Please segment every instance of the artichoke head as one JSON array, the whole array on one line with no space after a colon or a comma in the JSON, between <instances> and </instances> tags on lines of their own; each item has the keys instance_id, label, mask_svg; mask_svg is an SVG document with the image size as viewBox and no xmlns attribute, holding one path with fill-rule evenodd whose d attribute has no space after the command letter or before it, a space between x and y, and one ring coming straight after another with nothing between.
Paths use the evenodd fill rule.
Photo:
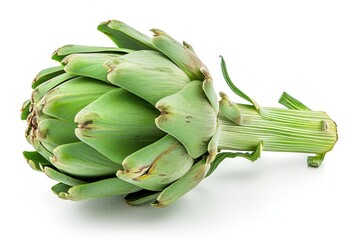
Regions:
<instances>
[{"instance_id":1,"label":"artichoke head","mask_svg":"<svg viewBox=\"0 0 360 240\"><path fill-rule=\"evenodd\" d=\"M75 45L67 45L55 51L52 58L61 64L43 70L36 76L32 85L33 91L30 99L23 104L21 118L27 121L26 139L37 151L25 151L23 155L33 169L41 171L58 182L52 189L61 199L82 200L122 195L129 204L135 205L151 202L153 206L160 207L168 206L197 185L206 177L210 175L225 158L241 157L254 161L260 157L262 151L295 152L312 154L306 159L309 167L319 167L327 152L331 151L338 139L336 123L323 111L314 111L285 92L278 101L288 109L259 106L255 100L236 87L229 77L224 59L221 57L221 67L225 81L233 92L249 104L233 103L224 92L220 92L221 101L217 99L210 73L188 43L181 44L159 29L152 29L154 36L150 38L118 20L99 24L98 29L109 37L118 47L102 47Z\"/></svg>"},{"instance_id":2,"label":"artichoke head","mask_svg":"<svg viewBox=\"0 0 360 240\"><path fill-rule=\"evenodd\" d=\"M117 195L124 195L127 202L134 205L150 202L155 206L161 207L169 205L197 185L205 176L217 153L219 104L213 86L212 79L207 69L197 56L189 44L181 44L162 31L153 28L154 37L150 38L120 21L110 21L99 24L98 29L112 39L118 47L100 47L73 45L67 45L54 52L52 58L60 63L58 66L43 70L36 77L32 85L33 89L31 99L25 102L22 110L22 119L27 120L26 139L37 151L23 153L32 168L42 171L51 178L59 182L52 189L60 198L74 200L92 199Z\"/></svg>"}]
</instances>

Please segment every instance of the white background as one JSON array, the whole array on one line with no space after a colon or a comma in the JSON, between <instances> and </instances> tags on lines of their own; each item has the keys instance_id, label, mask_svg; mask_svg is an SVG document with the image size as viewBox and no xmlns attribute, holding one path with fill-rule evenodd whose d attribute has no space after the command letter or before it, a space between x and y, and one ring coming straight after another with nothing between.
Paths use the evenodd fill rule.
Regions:
<instances>
[{"instance_id":1,"label":"white background","mask_svg":"<svg viewBox=\"0 0 360 240\"><path fill-rule=\"evenodd\" d=\"M0 2L1 119L1 205L1 239L87 239L184 239L188 237L214 239L359 239L360 205L359 113L360 45L360 1L305 0L301 1L193 1L161 1L157 0L141 1L99 1L23 1L13 0ZM150 206L130 207L119 198L113 198L84 202L71 202L58 199L50 190L54 182L43 175L30 169L23 158L21 152L32 149L24 139L25 122L19 120L19 110L23 101L29 98L31 81L38 71L55 63L50 60L52 51L65 44L79 44L112 46L111 40L96 30L97 24L108 19L118 19L144 32L154 27L164 30L180 41L185 40L193 45L198 54L211 71L216 83L216 89L229 92L221 75L218 55L222 54L227 61L229 73L238 86L264 106L279 106L276 101L284 90L301 100L313 109L326 111L338 124L339 140L320 168L313 169L306 167L306 156L301 154L264 153L261 159L253 163L241 158L225 160L213 175L173 205L164 209L157 209ZM234 101L241 101L233 95L229 94Z\"/></svg>"}]
</instances>

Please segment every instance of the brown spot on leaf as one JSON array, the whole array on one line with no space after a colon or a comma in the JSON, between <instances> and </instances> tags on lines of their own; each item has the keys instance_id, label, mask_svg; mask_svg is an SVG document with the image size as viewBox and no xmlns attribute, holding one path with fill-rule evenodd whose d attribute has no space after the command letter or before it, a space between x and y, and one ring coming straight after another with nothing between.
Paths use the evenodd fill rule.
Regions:
<instances>
[{"instance_id":1,"label":"brown spot on leaf","mask_svg":"<svg viewBox=\"0 0 360 240\"><path fill-rule=\"evenodd\" d=\"M43 139L47 139L46 138L48 132L48 129L43 130L39 130L39 128L36 132L36 134L39 138Z\"/></svg>"},{"instance_id":2,"label":"brown spot on leaf","mask_svg":"<svg viewBox=\"0 0 360 240\"><path fill-rule=\"evenodd\" d=\"M50 161L53 162L57 162L58 161L56 157L55 156L51 156L53 157L50 157Z\"/></svg>"},{"instance_id":3,"label":"brown spot on leaf","mask_svg":"<svg viewBox=\"0 0 360 240\"><path fill-rule=\"evenodd\" d=\"M93 120L90 120L86 121L82 123L81 122L78 126L78 128L83 129L91 130L91 127L88 125L91 125L93 122Z\"/></svg>"},{"instance_id":4,"label":"brown spot on leaf","mask_svg":"<svg viewBox=\"0 0 360 240\"><path fill-rule=\"evenodd\" d=\"M167 107L163 106L159 106L157 107L160 111L160 112L161 115L165 115L169 114Z\"/></svg>"},{"instance_id":5,"label":"brown spot on leaf","mask_svg":"<svg viewBox=\"0 0 360 240\"><path fill-rule=\"evenodd\" d=\"M192 116L188 115L184 118L186 118L185 122L188 123L192 122L190 121L192 118Z\"/></svg>"}]
</instances>

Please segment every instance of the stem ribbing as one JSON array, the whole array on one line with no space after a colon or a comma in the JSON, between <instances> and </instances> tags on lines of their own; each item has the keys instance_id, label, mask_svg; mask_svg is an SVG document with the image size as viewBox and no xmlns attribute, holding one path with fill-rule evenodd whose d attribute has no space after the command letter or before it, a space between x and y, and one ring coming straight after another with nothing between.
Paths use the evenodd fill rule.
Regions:
<instances>
[{"instance_id":1,"label":"stem ribbing","mask_svg":"<svg viewBox=\"0 0 360 240\"><path fill-rule=\"evenodd\" d=\"M219 116L219 123L221 130L219 142L219 148L225 150L250 151L254 151L261 141L263 142L263 151L295 152L321 154L330 151L333 147L337 139L336 125L325 112L274 108L260 108L258 112L253 106L238 104L237 106L240 111L240 125L237 124L223 116Z\"/></svg>"}]
</instances>

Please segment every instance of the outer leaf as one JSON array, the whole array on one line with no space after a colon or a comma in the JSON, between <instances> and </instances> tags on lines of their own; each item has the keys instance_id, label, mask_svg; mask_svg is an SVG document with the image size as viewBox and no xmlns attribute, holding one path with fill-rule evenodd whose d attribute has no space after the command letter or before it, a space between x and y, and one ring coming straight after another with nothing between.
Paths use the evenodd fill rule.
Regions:
<instances>
[{"instance_id":1,"label":"outer leaf","mask_svg":"<svg viewBox=\"0 0 360 240\"><path fill-rule=\"evenodd\" d=\"M137 151L129 156L123 161L124 171L118 171L117 175L119 178L146 189L154 191L161 190L166 186L179 178L187 172L193 164L193 158L189 155L188 155L186 150L179 141L177 141L173 136L167 135L156 142Z\"/></svg>"},{"instance_id":2,"label":"outer leaf","mask_svg":"<svg viewBox=\"0 0 360 240\"><path fill-rule=\"evenodd\" d=\"M39 154L41 154L46 160L50 161L51 156L52 158L52 153L47 150L42 144L38 138L32 134L28 137L30 141L28 142L33 145L33 146ZM40 166L41 168L41 165Z\"/></svg>"},{"instance_id":3,"label":"outer leaf","mask_svg":"<svg viewBox=\"0 0 360 240\"><path fill-rule=\"evenodd\" d=\"M75 120L79 125L76 130L76 134L79 139L91 146L113 161L120 164L126 156L156 141L166 134L158 129L153 121L159 113L153 106L138 97L123 89L114 89L87 106L76 115Z\"/></svg>"},{"instance_id":4,"label":"outer leaf","mask_svg":"<svg viewBox=\"0 0 360 240\"><path fill-rule=\"evenodd\" d=\"M68 73L64 73L55 77L36 87L32 94L32 98L31 98L34 104L36 105L39 100L48 92L53 88L62 83L66 81L75 77L74 75Z\"/></svg>"},{"instance_id":5,"label":"outer leaf","mask_svg":"<svg viewBox=\"0 0 360 240\"><path fill-rule=\"evenodd\" d=\"M77 143L73 143L61 145L54 149L54 157L51 158L51 163L55 166L60 170L66 173L70 174L74 176L89 177L93 177L115 175L116 171L122 168L120 164L116 164L92 148L88 146L84 143L79 142Z\"/></svg>"},{"instance_id":6,"label":"outer leaf","mask_svg":"<svg viewBox=\"0 0 360 240\"><path fill-rule=\"evenodd\" d=\"M133 51L133 50L123 48L109 47L88 46L78 45L65 45L54 52L52 58L53 59L60 62L64 59L63 58L69 55L77 53L103 53L120 54L124 54Z\"/></svg>"},{"instance_id":7,"label":"outer leaf","mask_svg":"<svg viewBox=\"0 0 360 240\"><path fill-rule=\"evenodd\" d=\"M208 150L207 163L209 163L213 162L217 155L218 151L218 144L221 132L221 128L218 123L216 129L216 130L214 134L209 142L208 146Z\"/></svg>"},{"instance_id":8,"label":"outer leaf","mask_svg":"<svg viewBox=\"0 0 360 240\"><path fill-rule=\"evenodd\" d=\"M43 170L46 175L52 179L60 182L69 186L74 186L82 184L86 183L85 182L66 175L50 167L45 167Z\"/></svg>"},{"instance_id":9,"label":"outer leaf","mask_svg":"<svg viewBox=\"0 0 360 240\"><path fill-rule=\"evenodd\" d=\"M74 122L75 115L82 109L89 104L101 96L105 93L111 90L116 88L115 86L89 78L85 77L77 77L66 82L58 86L46 94L44 98L44 107L42 111L48 115L65 121Z\"/></svg>"},{"instance_id":10,"label":"outer leaf","mask_svg":"<svg viewBox=\"0 0 360 240\"><path fill-rule=\"evenodd\" d=\"M150 38L122 22L116 20L113 20L102 23L98 26L98 30L102 32L108 36L118 47L136 50L149 50L154 49Z\"/></svg>"},{"instance_id":11,"label":"outer leaf","mask_svg":"<svg viewBox=\"0 0 360 240\"><path fill-rule=\"evenodd\" d=\"M154 33L154 37L152 40L153 45L160 51L168 57L184 71L188 75L191 80L200 80L204 79L204 77L200 70L204 65L196 55L193 51L187 48L169 36L169 35L162 31L157 29L150 30Z\"/></svg>"},{"instance_id":12,"label":"outer leaf","mask_svg":"<svg viewBox=\"0 0 360 240\"><path fill-rule=\"evenodd\" d=\"M51 166L51 163L42 156L42 155L35 151L34 152L24 151L23 154L24 157L32 169L33 169L37 171L42 171L43 167L47 166Z\"/></svg>"},{"instance_id":13,"label":"outer leaf","mask_svg":"<svg viewBox=\"0 0 360 240\"><path fill-rule=\"evenodd\" d=\"M229 100L228 96L225 93L221 92L220 93L221 99L219 104L220 106L220 110L221 112L226 118L239 125L241 124L241 113L239 108L236 104Z\"/></svg>"},{"instance_id":14,"label":"outer leaf","mask_svg":"<svg viewBox=\"0 0 360 240\"><path fill-rule=\"evenodd\" d=\"M219 104L218 100L217 95L215 92L213 84L213 80L210 74L206 68L204 67L200 68L200 70L203 74L205 76L205 80L203 81L202 88L208 99L214 109L214 110L217 114L219 110Z\"/></svg>"},{"instance_id":15,"label":"outer leaf","mask_svg":"<svg viewBox=\"0 0 360 240\"><path fill-rule=\"evenodd\" d=\"M62 63L65 64L64 70L68 73L72 73L70 74L85 76L108 82L107 77L108 70L104 67L104 63L110 60L119 56L119 55L115 54L95 53L84 53L82 54L73 54L68 56L63 59Z\"/></svg>"},{"instance_id":16,"label":"outer leaf","mask_svg":"<svg viewBox=\"0 0 360 240\"><path fill-rule=\"evenodd\" d=\"M33 81L32 86L33 89L40 85L41 84L59 75L64 73L63 66L55 66L57 67L53 67L45 69L39 72Z\"/></svg>"},{"instance_id":17,"label":"outer leaf","mask_svg":"<svg viewBox=\"0 0 360 240\"><path fill-rule=\"evenodd\" d=\"M28 100L24 102L21 109L21 120L26 120L26 119L30 113L30 110L31 100Z\"/></svg>"},{"instance_id":18,"label":"outer leaf","mask_svg":"<svg viewBox=\"0 0 360 240\"><path fill-rule=\"evenodd\" d=\"M217 118L215 112L202 89L202 82L194 80L187 84L183 90L173 95L164 98L157 102L156 107L161 111L161 115L156 120L156 125L162 130L177 138L185 147L190 155L195 159L205 153L207 150L208 143L215 131Z\"/></svg>"},{"instance_id":19,"label":"outer leaf","mask_svg":"<svg viewBox=\"0 0 360 240\"><path fill-rule=\"evenodd\" d=\"M142 190L140 191L128 194L125 198L126 202L130 205L137 206L145 203L154 201L159 196L160 192L157 192L145 190Z\"/></svg>"},{"instance_id":20,"label":"outer leaf","mask_svg":"<svg viewBox=\"0 0 360 240\"><path fill-rule=\"evenodd\" d=\"M66 199L65 193L67 193L67 192L71 187L71 186L61 183L59 183L55 185L50 189L57 195L58 195L58 197L62 199Z\"/></svg>"},{"instance_id":21,"label":"outer leaf","mask_svg":"<svg viewBox=\"0 0 360 240\"><path fill-rule=\"evenodd\" d=\"M64 144L71 143L79 141L74 132L76 124L55 119L45 119L40 121L38 125L37 136L40 140L43 146L51 152L58 146Z\"/></svg>"},{"instance_id":22,"label":"outer leaf","mask_svg":"<svg viewBox=\"0 0 360 240\"><path fill-rule=\"evenodd\" d=\"M110 179L101 180L96 182L79 185L73 187L69 189L67 195L66 193L66 198L72 200L83 200L99 198L128 194L134 192L140 191L142 189L139 187L124 181L118 178L108 178Z\"/></svg>"},{"instance_id":23,"label":"outer leaf","mask_svg":"<svg viewBox=\"0 0 360 240\"><path fill-rule=\"evenodd\" d=\"M181 70L172 62L162 54L154 51L145 50L141 51L137 51L115 59L105 64L111 70L108 76L108 80L112 83L125 89L146 100L154 105L157 101L166 96L171 95L181 90L190 80L185 73Z\"/></svg>"},{"instance_id":24,"label":"outer leaf","mask_svg":"<svg viewBox=\"0 0 360 240\"><path fill-rule=\"evenodd\" d=\"M206 157L204 159L196 163L185 175L175 182L168 187L163 190L157 199L152 205L156 207L164 207L169 205L176 201L179 198L185 194L196 186L201 182L205 175L207 171L209 166L206 162Z\"/></svg>"}]
</instances>

